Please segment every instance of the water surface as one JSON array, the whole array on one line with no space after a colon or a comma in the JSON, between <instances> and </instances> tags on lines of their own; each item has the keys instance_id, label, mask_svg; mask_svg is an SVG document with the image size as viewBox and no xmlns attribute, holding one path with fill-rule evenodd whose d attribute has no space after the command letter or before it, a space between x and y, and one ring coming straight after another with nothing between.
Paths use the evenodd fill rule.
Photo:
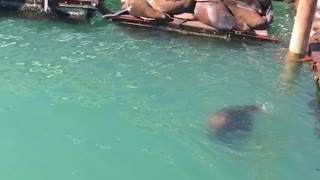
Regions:
<instances>
[{"instance_id":1,"label":"water surface","mask_svg":"<svg viewBox=\"0 0 320 180\"><path fill-rule=\"evenodd\" d=\"M271 179L275 180L292 179L320 179L319 163L320 141L314 134L317 118L313 115L314 109L310 104L315 101L315 87L307 65L302 67L301 72L290 91L284 89L279 77L283 70L283 64L275 61L274 53L287 45L292 25L292 16L281 3L275 3L275 21L270 29L271 33L282 40L281 44L236 40L210 39L202 37L188 36L154 30L119 26L102 20L100 16L95 17L90 24L74 25L56 22L24 20L9 16L0 18L0 118L0 178L8 180L28 179L33 180L66 179L70 180L109 179L171 180L220 179ZM211 142L206 135L205 126L207 116L225 106L254 104L264 106L268 113L255 115L255 126L248 143L240 147L230 147L218 142Z\"/></svg>"}]
</instances>

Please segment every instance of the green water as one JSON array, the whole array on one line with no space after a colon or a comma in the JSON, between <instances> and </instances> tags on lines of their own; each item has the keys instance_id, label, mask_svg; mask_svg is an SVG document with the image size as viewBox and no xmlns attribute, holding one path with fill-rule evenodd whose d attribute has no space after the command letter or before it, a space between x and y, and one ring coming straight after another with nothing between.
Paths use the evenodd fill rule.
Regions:
<instances>
[{"instance_id":1,"label":"green water","mask_svg":"<svg viewBox=\"0 0 320 180\"><path fill-rule=\"evenodd\" d=\"M261 42L211 39L167 33L161 31L118 26L110 22L106 22L97 15L89 25L72 25L63 23L42 21L38 22L10 17L0 18L0 156L0 180L92 180L113 179L160 180L233 179L312 180L320 178L320 140L313 134L316 127L316 117L311 113L315 110L308 105L314 101L315 87L308 66L303 66L300 75L291 91L285 91L279 77L283 70L283 64L275 62L274 52L283 48L282 44L274 44ZM225 106L248 104L263 105L268 113L255 115L255 127L247 144L240 147L231 147L209 140L206 134L205 125L207 116ZM292 25L292 16L288 15L282 3L275 3L275 21L271 28L271 33L286 43L289 38Z\"/></svg>"}]
</instances>

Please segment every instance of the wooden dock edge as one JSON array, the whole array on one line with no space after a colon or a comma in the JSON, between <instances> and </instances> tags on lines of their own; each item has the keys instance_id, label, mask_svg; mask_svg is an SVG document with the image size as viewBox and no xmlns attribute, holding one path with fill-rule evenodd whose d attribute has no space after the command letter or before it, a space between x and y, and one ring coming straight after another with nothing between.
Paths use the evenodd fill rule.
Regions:
<instances>
[{"instance_id":1,"label":"wooden dock edge","mask_svg":"<svg viewBox=\"0 0 320 180\"><path fill-rule=\"evenodd\" d=\"M105 17L108 20L122 24L142 27L155 28L167 31L171 31L180 33L184 34L193 35L203 36L217 38L224 38L222 39L233 38L248 39L269 42L277 43L280 41L273 37L268 37L268 30L258 30L249 32L231 31L223 32L216 29L210 26L204 24L198 21L185 21L177 18L173 18L173 21L166 24L160 24L154 21L148 21L136 18L129 15L122 15L118 16Z\"/></svg>"}]
</instances>

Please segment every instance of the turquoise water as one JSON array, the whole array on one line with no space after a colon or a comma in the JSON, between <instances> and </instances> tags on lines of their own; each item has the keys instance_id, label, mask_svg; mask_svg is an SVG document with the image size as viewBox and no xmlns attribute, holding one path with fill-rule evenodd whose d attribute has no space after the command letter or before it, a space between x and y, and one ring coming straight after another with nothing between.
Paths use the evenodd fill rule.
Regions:
<instances>
[{"instance_id":1,"label":"turquoise water","mask_svg":"<svg viewBox=\"0 0 320 180\"><path fill-rule=\"evenodd\" d=\"M271 30L272 34L282 39L283 44L275 44L249 41L209 39L200 37L189 37L182 35L129 27L123 27L104 21L97 15L90 24L74 25L56 22L38 22L10 17L0 18L0 117L0 178L7 180L47 180L66 179L70 180L113 179L161 180L232 179L270 179L274 180L293 179L320 179L320 141L314 134L317 118L312 114L315 110L308 105L315 100L315 87L307 65L303 66L299 75L290 91L286 91L279 77L283 70L283 64L275 62L274 52L282 48L288 41L292 24L292 18L281 3L275 3L276 18ZM206 135L205 126L207 116L226 106L249 104L263 105L268 113L255 115L255 127L247 144L240 147L230 147L218 142L210 141Z\"/></svg>"}]
</instances>

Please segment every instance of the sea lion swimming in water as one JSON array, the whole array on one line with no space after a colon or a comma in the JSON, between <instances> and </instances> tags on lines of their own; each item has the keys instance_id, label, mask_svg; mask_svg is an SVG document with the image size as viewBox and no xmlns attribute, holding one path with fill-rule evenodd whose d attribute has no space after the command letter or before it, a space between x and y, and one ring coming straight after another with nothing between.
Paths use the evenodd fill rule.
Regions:
<instances>
[{"instance_id":1,"label":"sea lion swimming in water","mask_svg":"<svg viewBox=\"0 0 320 180\"><path fill-rule=\"evenodd\" d=\"M248 31L249 27L242 21L237 20L234 16L231 15L229 11L226 7L221 1L222 0L196 0L197 2L195 7L194 14L195 19L196 19L205 24L216 28L219 30L231 30Z\"/></svg>"},{"instance_id":2,"label":"sea lion swimming in water","mask_svg":"<svg viewBox=\"0 0 320 180\"><path fill-rule=\"evenodd\" d=\"M262 108L252 105L245 106L235 106L227 107L218 111L208 118L208 127L209 137L212 138L217 139L223 142L230 143L238 143L244 139L253 128L253 123L252 114L258 112L263 112Z\"/></svg>"}]
</instances>

